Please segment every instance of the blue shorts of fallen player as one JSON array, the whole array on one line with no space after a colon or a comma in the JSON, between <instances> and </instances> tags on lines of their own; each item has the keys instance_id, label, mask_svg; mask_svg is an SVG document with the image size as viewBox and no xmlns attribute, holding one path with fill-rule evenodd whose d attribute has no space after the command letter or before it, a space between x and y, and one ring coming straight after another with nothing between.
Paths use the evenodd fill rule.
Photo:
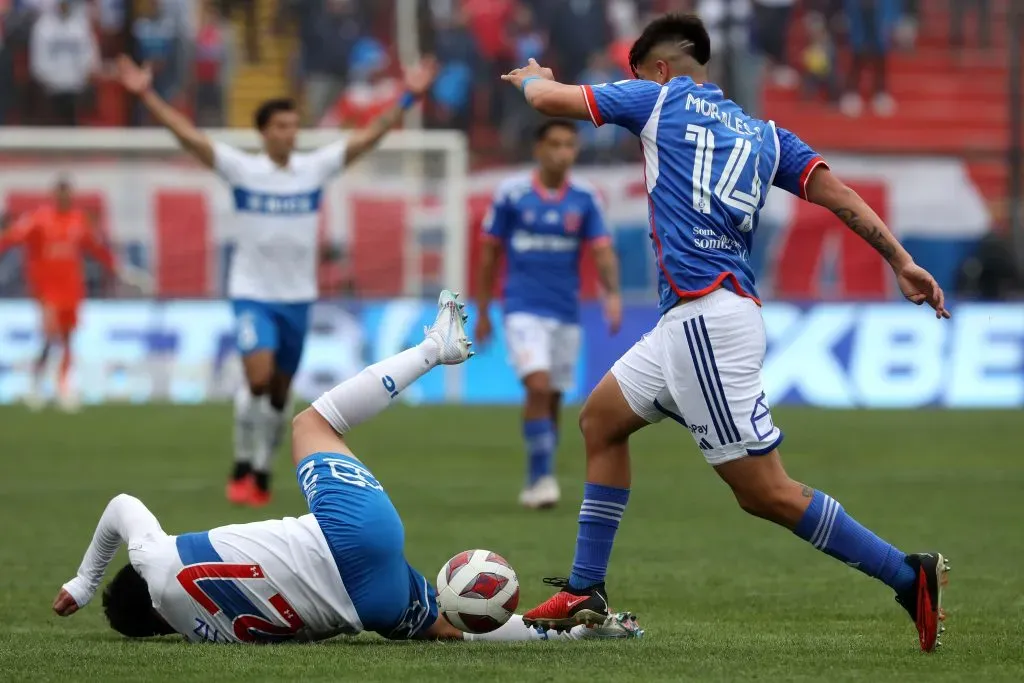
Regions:
<instances>
[{"instance_id":1,"label":"blue shorts of fallen player","mask_svg":"<svg viewBox=\"0 0 1024 683\"><path fill-rule=\"evenodd\" d=\"M268 350L273 352L276 370L294 376L300 363L308 329L311 304L305 303L262 302L241 299L232 301L232 305L236 320L236 346L243 356L259 351Z\"/></svg>"},{"instance_id":2,"label":"blue shorts of fallen player","mask_svg":"<svg viewBox=\"0 0 1024 683\"><path fill-rule=\"evenodd\" d=\"M300 461L297 471L298 482L321 529L337 565L341 578L365 629L393 639L411 638L434 623L438 614L436 591L423 576L409 565L404 556L404 528L397 511L381 485L364 464L352 456L336 453L316 453Z\"/></svg>"}]
</instances>

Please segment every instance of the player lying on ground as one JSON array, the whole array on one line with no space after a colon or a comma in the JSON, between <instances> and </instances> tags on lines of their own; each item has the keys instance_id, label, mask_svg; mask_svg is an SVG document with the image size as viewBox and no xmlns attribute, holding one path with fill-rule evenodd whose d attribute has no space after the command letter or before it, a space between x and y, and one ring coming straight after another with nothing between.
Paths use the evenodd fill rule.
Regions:
<instances>
[{"instance_id":1,"label":"player lying on ground","mask_svg":"<svg viewBox=\"0 0 1024 683\"><path fill-rule=\"evenodd\" d=\"M572 387L581 340L579 321L580 266L583 247L589 243L603 288L605 313L612 334L617 331L621 321L618 263L595 189L569 175L580 148L575 122L551 118L537 129L534 148L537 170L515 176L500 184L485 222L475 336L479 345L488 342L492 329L488 310L496 280L500 256L504 253L507 264L502 301L509 358L524 386L523 435L527 452L527 478L518 502L529 509L554 506L561 495L554 473L554 458L558 440L558 419L563 393Z\"/></svg>"},{"instance_id":2,"label":"player lying on ground","mask_svg":"<svg viewBox=\"0 0 1024 683\"><path fill-rule=\"evenodd\" d=\"M929 303L938 318L949 318L941 288L927 271L918 266L873 210L831 172L823 159L791 132L748 115L706 79L711 41L699 17L672 15L652 21L633 45L629 58L637 80L590 86L563 85L534 61L502 78L521 89L529 103L543 114L620 125L639 137L644 151L652 239L658 263L661 321L617 362L588 398L580 418L587 456L587 475L572 573L561 592L525 615L527 622L559 628L604 618L607 608L604 580L615 533L628 501L630 482L629 436L668 416L690 431L704 455L747 512L786 527L818 549L890 586L917 626L922 650L934 650L942 626L941 593L948 569L940 553L905 554L855 521L836 500L788 477L777 449L784 437L772 419L760 378L767 343L748 256L768 190L774 185L829 209L889 261L901 292L915 304Z\"/></svg>"},{"instance_id":3,"label":"player lying on ground","mask_svg":"<svg viewBox=\"0 0 1024 683\"><path fill-rule=\"evenodd\" d=\"M170 537L152 514L138 499L123 494L114 498L106 508L76 576L62 587L52 607L61 616L71 615L91 600L120 544L126 543L130 561L106 588L102 601L111 627L130 638L177 633L192 641L263 643L294 639L315 640L367 630L394 639L538 640L552 637L636 637L643 635L631 614L612 615L597 629L578 628L563 636L528 627L518 615L492 633L467 636L439 616L435 588L404 559L404 527L385 490L340 437L386 408L410 384L438 364L459 364L471 355L461 307L450 292L442 292L437 319L420 345L373 365L320 397L294 420L292 440L298 480L312 513L301 517L219 527L209 531Z\"/></svg>"},{"instance_id":4,"label":"player lying on ground","mask_svg":"<svg viewBox=\"0 0 1024 683\"><path fill-rule=\"evenodd\" d=\"M295 104L288 99L273 99L262 104L255 113L255 125L262 139L263 153L255 156L208 138L185 117L161 99L152 88L152 76L148 68L141 68L124 55L118 63L122 85L142 102L153 118L172 132L185 150L219 175L231 186L238 223L238 236L227 287L237 321L237 345L242 357L247 385L235 396L235 463L225 492L231 502L260 506L269 502L270 461L283 435L292 379L299 365L309 325L310 305L318 296L317 277L318 215L325 187L332 178L374 148L428 90L438 72L434 62L426 59L405 75L406 92L397 104L366 128L341 135L336 142L309 153L294 152L300 120Z\"/></svg>"},{"instance_id":5,"label":"player lying on ground","mask_svg":"<svg viewBox=\"0 0 1024 683\"><path fill-rule=\"evenodd\" d=\"M24 250L25 275L28 294L38 302L42 316L44 343L34 365L32 386L25 401L33 409L41 408L45 403L43 388L51 350L57 346L61 353L57 382L57 402L64 410L72 411L78 408L78 400L70 379L72 363L71 337L77 326L79 308L86 295L84 267L86 256L93 258L121 280L141 289L149 288L148 279L138 270L125 264L119 264L113 252L97 233L98 229L81 209L75 207L72 187L68 178L59 178L54 187L52 201L19 217L0 237L0 255L8 249L21 246Z\"/></svg>"}]
</instances>

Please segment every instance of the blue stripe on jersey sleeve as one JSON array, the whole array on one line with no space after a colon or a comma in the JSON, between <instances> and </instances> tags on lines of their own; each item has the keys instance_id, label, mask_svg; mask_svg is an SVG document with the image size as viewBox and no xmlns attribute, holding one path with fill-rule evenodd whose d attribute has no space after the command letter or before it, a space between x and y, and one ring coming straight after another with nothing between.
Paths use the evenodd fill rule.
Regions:
<instances>
[{"instance_id":1,"label":"blue stripe on jersey sleeve","mask_svg":"<svg viewBox=\"0 0 1024 683\"><path fill-rule=\"evenodd\" d=\"M184 565L218 562L223 562L222 558L214 547L207 532L188 533L176 536L176 546L180 559Z\"/></svg>"},{"instance_id":2,"label":"blue stripe on jersey sleeve","mask_svg":"<svg viewBox=\"0 0 1024 683\"><path fill-rule=\"evenodd\" d=\"M799 197L804 197L804 184L807 179L807 173L819 162L824 163L822 157L796 135L780 126L777 130L779 142L779 160L778 169L773 184L778 187Z\"/></svg>"},{"instance_id":3,"label":"blue stripe on jersey sleeve","mask_svg":"<svg viewBox=\"0 0 1024 683\"><path fill-rule=\"evenodd\" d=\"M310 192L290 194L282 194L254 191L239 187L234 187L233 196L236 210L240 212L280 216L298 216L311 214L319 212L323 190L317 189Z\"/></svg>"},{"instance_id":4,"label":"blue stripe on jersey sleeve","mask_svg":"<svg viewBox=\"0 0 1024 683\"><path fill-rule=\"evenodd\" d=\"M612 123L624 127L638 136L650 118L662 87L655 82L642 80L626 80L613 83L584 86L584 91L593 121L597 125Z\"/></svg>"}]
</instances>

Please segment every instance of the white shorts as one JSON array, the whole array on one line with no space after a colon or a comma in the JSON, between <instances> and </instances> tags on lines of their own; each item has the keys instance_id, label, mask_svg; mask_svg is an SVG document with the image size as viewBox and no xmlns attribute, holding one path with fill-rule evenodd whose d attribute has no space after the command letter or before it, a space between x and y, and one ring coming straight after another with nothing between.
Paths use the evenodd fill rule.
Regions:
<instances>
[{"instance_id":1,"label":"white shorts","mask_svg":"<svg viewBox=\"0 0 1024 683\"><path fill-rule=\"evenodd\" d=\"M528 313L516 312L505 315L504 321L510 362L520 379L537 372L549 372L552 388L561 392L566 392L573 388L577 360L581 342L581 329L578 325Z\"/></svg>"},{"instance_id":2,"label":"white shorts","mask_svg":"<svg viewBox=\"0 0 1024 683\"><path fill-rule=\"evenodd\" d=\"M701 298L676 306L663 316L656 326L615 363L611 371L630 406L636 414L652 424L669 416L690 431L709 464L717 465L749 455L764 455L775 449L783 440L783 433L774 425L760 376L766 349L766 337L759 306L755 302L723 288Z\"/></svg>"}]
</instances>

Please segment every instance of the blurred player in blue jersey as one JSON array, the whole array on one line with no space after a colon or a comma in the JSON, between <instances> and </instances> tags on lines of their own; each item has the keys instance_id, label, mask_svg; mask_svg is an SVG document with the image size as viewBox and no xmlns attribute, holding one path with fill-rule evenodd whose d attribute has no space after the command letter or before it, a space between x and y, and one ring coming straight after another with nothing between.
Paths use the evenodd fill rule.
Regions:
<instances>
[{"instance_id":1,"label":"blurred player in blue jersey","mask_svg":"<svg viewBox=\"0 0 1024 683\"><path fill-rule=\"evenodd\" d=\"M558 440L558 417L563 393L572 387L581 340L579 317L580 261L586 243L591 247L603 288L606 318L613 334L621 323L618 265L595 189L569 176L579 150L576 123L552 118L540 126L535 135L536 170L510 178L499 187L485 222L478 301L479 318L475 333L480 344L489 340L493 329L488 313L500 256L506 255L507 271L503 291L504 323L510 359L526 391L522 427L528 462L526 482L519 499L521 505L534 509L556 505L561 494L554 473L554 458Z\"/></svg>"},{"instance_id":2,"label":"blurred player in blue jersey","mask_svg":"<svg viewBox=\"0 0 1024 683\"><path fill-rule=\"evenodd\" d=\"M929 303L938 318L948 318L943 292L931 275L916 264L872 208L830 171L827 163L792 132L749 116L706 79L711 50L707 31L696 16L669 15L649 24L630 50L630 62L637 80L590 86L562 85L534 61L502 78L522 90L528 102L543 114L620 125L640 138L644 154L652 239L659 268L660 322L618 361L590 395L580 418L587 454L587 475L572 573L568 580L548 580L564 590L526 614L527 622L558 627L603 619L608 610L604 582L614 536L630 495L629 435L667 417L690 432L709 463L732 490L740 506L749 513L784 526L818 549L890 586L917 626L922 650L934 650L941 630L941 595L948 568L940 553L905 554L854 520L835 499L788 477L777 450L784 436L774 422L759 378L767 344L749 254L767 192L773 185L828 209L891 264L899 290L914 304Z\"/></svg>"},{"instance_id":3,"label":"blurred player in blue jersey","mask_svg":"<svg viewBox=\"0 0 1024 683\"><path fill-rule=\"evenodd\" d=\"M319 211L326 184L334 177L375 147L430 87L436 74L436 64L429 58L407 72L403 98L368 127L339 136L339 140L310 153L295 152L300 116L294 103L286 99L267 100L255 113L254 123L262 139L263 153L254 155L207 137L152 90L152 74L123 55L118 63L121 82L129 92L136 95L154 118L171 131L184 149L230 184L239 234L230 268L228 291L237 320L237 341L247 382L235 396L235 464L225 492L231 502L261 507L270 501L269 476L272 456L281 439L287 418L291 382L299 366L309 323L310 305L318 297L317 264Z\"/></svg>"}]
</instances>

